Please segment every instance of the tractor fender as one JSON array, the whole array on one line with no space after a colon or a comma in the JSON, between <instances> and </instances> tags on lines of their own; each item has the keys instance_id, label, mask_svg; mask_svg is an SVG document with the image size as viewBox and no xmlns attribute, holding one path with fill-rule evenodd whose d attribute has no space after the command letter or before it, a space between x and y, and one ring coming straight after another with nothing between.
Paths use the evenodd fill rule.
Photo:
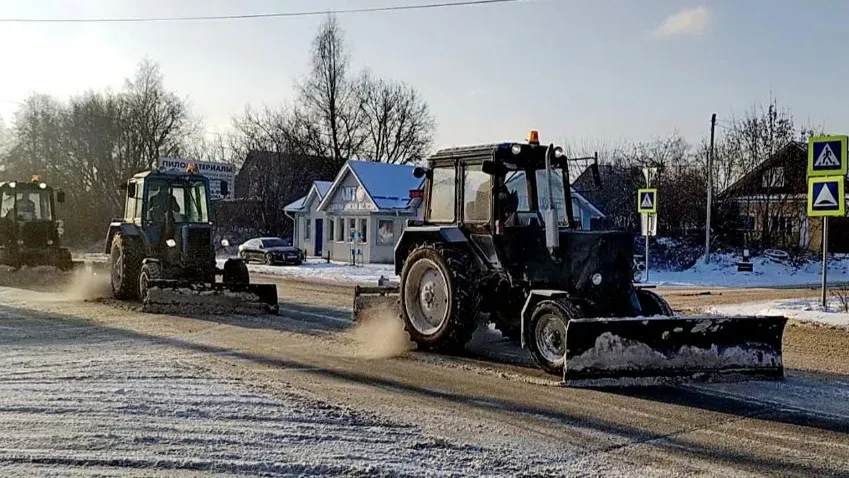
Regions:
<instances>
[{"instance_id":1,"label":"tractor fender","mask_svg":"<svg viewBox=\"0 0 849 478\"><path fill-rule=\"evenodd\" d=\"M159 264L161 263L160 259L148 257L142 260L142 265L151 264Z\"/></svg>"},{"instance_id":2,"label":"tractor fender","mask_svg":"<svg viewBox=\"0 0 849 478\"><path fill-rule=\"evenodd\" d=\"M527 297L521 312L520 325L521 329L521 347L525 349L525 331L526 323L529 323L534 310L539 302L546 300L568 297L569 295L566 291L551 289L538 289L534 290L531 290Z\"/></svg>"},{"instance_id":3,"label":"tractor fender","mask_svg":"<svg viewBox=\"0 0 849 478\"><path fill-rule=\"evenodd\" d=\"M405 261L410 252L419 245L424 243L437 244L467 244L468 241L464 233L457 226L409 226L402 233L394 249L394 257L395 271L396 275L400 275Z\"/></svg>"},{"instance_id":4,"label":"tractor fender","mask_svg":"<svg viewBox=\"0 0 849 478\"><path fill-rule=\"evenodd\" d=\"M120 231L123 236L140 236L141 232L138 226L132 223L118 222L112 222L110 224L106 239L105 252L107 255L111 253L111 243L116 232Z\"/></svg>"}]
</instances>

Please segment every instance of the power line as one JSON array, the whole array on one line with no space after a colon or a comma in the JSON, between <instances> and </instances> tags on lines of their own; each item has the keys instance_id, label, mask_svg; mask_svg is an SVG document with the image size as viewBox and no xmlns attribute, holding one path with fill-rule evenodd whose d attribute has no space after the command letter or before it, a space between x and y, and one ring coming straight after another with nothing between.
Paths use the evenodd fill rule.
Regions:
<instances>
[{"instance_id":1,"label":"power line","mask_svg":"<svg viewBox=\"0 0 849 478\"><path fill-rule=\"evenodd\" d=\"M199 21L238 20L314 16L331 14L372 13L445 8L465 6L477 6L497 4L515 3L528 0L463 0L465 1L444 2L415 5L399 5L383 7L360 8L336 10L321 10L297 12L286 12L222 15L170 17L134 17L94 18L0 18L0 23L136 23L159 22Z\"/></svg>"}]
</instances>

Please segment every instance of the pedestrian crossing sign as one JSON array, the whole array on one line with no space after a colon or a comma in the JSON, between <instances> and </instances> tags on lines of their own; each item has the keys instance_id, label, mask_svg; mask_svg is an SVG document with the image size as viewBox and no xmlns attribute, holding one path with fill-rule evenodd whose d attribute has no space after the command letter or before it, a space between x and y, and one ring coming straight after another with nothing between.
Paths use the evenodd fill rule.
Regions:
<instances>
[{"instance_id":1,"label":"pedestrian crossing sign","mask_svg":"<svg viewBox=\"0 0 849 478\"><path fill-rule=\"evenodd\" d=\"M845 216L845 201L844 180L844 176L833 176L831 177L815 177L809 178L808 191L808 216Z\"/></svg>"},{"instance_id":2,"label":"pedestrian crossing sign","mask_svg":"<svg viewBox=\"0 0 849 478\"><path fill-rule=\"evenodd\" d=\"M847 174L847 136L843 135L833 136L811 137L808 142L808 176L838 176Z\"/></svg>"},{"instance_id":3,"label":"pedestrian crossing sign","mask_svg":"<svg viewBox=\"0 0 849 478\"><path fill-rule=\"evenodd\" d=\"M657 212L657 189L639 189L637 197L638 202L637 203L639 213L656 214Z\"/></svg>"}]
</instances>

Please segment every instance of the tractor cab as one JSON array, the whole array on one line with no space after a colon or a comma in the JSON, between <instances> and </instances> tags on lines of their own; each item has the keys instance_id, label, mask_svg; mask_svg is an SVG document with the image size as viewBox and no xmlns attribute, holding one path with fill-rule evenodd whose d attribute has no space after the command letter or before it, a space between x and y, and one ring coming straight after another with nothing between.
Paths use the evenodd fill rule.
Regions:
<instances>
[{"instance_id":1,"label":"tractor cab","mask_svg":"<svg viewBox=\"0 0 849 478\"><path fill-rule=\"evenodd\" d=\"M214 266L214 248L212 242L212 220L208 178L197 173L193 163L184 173L165 173L154 170L137 173L126 183L126 197L123 222L136 225L144 234L148 247L156 252L165 267L178 267L182 269L211 270ZM227 184L222 182L222 191L227 192Z\"/></svg>"},{"instance_id":2,"label":"tractor cab","mask_svg":"<svg viewBox=\"0 0 849 478\"><path fill-rule=\"evenodd\" d=\"M65 198L64 192L56 191L34 174L30 182L16 181L0 182L0 262L13 266L28 265L53 265L65 269L71 267L71 258L66 249L59 248L60 238L64 231L62 221L57 219L55 207L56 203L63 203Z\"/></svg>"}]
</instances>

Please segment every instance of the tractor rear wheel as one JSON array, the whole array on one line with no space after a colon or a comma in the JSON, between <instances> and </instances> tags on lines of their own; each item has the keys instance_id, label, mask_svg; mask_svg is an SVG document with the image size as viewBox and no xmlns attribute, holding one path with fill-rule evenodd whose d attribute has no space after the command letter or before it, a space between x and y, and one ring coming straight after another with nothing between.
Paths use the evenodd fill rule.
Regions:
<instances>
[{"instance_id":1,"label":"tractor rear wheel","mask_svg":"<svg viewBox=\"0 0 849 478\"><path fill-rule=\"evenodd\" d=\"M146 299L150 282L161 279L161 267L159 263L153 262L148 262L150 263L143 264L139 276L139 298L143 301Z\"/></svg>"},{"instance_id":2,"label":"tractor rear wheel","mask_svg":"<svg viewBox=\"0 0 849 478\"><path fill-rule=\"evenodd\" d=\"M642 311L642 315L647 317L656 316L663 316L670 317L674 316L674 311L665 299L653 292L645 289L637 289L636 293Z\"/></svg>"},{"instance_id":3,"label":"tractor rear wheel","mask_svg":"<svg viewBox=\"0 0 849 478\"><path fill-rule=\"evenodd\" d=\"M549 374L562 375L565 361L566 349L566 330L568 323L571 319L579 318L580 314L573 304L567 300L560 299L558 300L546 300L539 303L535 308L528 326L525 332L525 338L531 357L538 366Z\"/></svg>"},{"instance_id":4,"label":"tractor rear wheel","mask_svg":"<svg viewBox=\"0 0 849 478\"><path fill-rule=\"evenodd\" d=\"M471 256L466 252L438 245L427 245L416 248L406 259L401 276L400 293L401 317L410 336L420 349L453 352L461 350L471 337L475 328L479 302L479 291L473 281L476 268Z\"/></svg>"},{"instance_id":5,"label":"tractor rear wheel","mask_svg":"<svg viewBox=\"0 0 849 478\"><path fill-rule=\"evenodd\" d=\"M114 297L121 300L129 300L136 299L138 295L138 282L143 252L138 242L133 238L124 235L117 231L113 237L110 254L111 284Z\"/></svg>"}]
</instances>

